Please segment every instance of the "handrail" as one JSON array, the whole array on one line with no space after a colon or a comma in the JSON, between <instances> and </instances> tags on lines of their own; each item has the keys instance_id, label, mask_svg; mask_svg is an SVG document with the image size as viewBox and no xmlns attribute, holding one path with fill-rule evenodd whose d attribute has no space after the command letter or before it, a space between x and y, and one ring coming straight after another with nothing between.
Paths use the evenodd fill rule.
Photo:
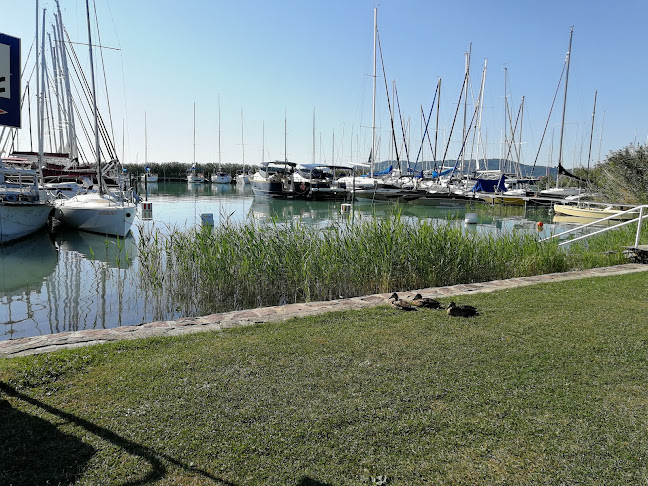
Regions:
<instances>
[{"instance_id":1,"label":"handrail","mask_svg":"<svg viewBox=\"0 0 648 486\"><path fill-rule=\"evenodd\" d=\"M597 231L575 238L561 242L558 246L566 245L601 233L619 228L637 222L637 229L634 247L637 247L639 244L642 220L648 216L643 217L644 208L648 208L648 205L641 205L600 219L586 224L575 227L561 233L555 234L541 240L540 242L548 241L588 227L606 221L618 218L620 215L627 214L639 211L639 216L631 220L623 221L615 225L601 229Z\"/></svg>"}]
</instances>

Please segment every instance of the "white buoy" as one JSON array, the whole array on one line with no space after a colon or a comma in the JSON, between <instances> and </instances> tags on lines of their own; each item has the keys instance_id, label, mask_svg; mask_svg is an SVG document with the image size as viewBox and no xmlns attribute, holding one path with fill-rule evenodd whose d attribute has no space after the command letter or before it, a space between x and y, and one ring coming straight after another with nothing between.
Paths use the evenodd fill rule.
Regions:
<instances>
[{"instance_id":1,"label":"white buoy","mask_svg":"<svg viewBox=\"0 0 648 486\"><path fill-rule=\"evenodd\" d=\"M202 213L201 216L202 225L205 226L214 226L214 222L213 213Z\"/></svg>"},{"instance_id":2,"label":"white buoy","mask_svg":"<svg viewBox=\"0 0 648 486\"><path fill-rule=\"evenodd\" d=\"M476 224L477 222L477 214L475 213L466 213L465 218L465 223L468 224Z\"/></svg>"},{"instance_id":3,"label":"white buoy","mask_svg":"<svg viewBox=\"0 0 648 486\"><path fill-rule=\"evenodd\" d=\"M341 213L347 213L351 212L351 204L349 203L342 203L341 206Z\"/></svg>"}]
</instances>

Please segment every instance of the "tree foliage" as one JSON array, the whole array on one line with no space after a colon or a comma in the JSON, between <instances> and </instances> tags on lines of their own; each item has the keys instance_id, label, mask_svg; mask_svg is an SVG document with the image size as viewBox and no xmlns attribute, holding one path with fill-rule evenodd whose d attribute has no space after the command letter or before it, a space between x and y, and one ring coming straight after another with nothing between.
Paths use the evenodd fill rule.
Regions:
<instances>
[{"instance_id":1,"label":"tree foliage","mask_svg":"<svg viewBox=\"0 0 648 486\"><path fill-rule=\"evenodd\" d=\"M599 191L607 201L618 203L637 204L648 204L648 146L632 144L609 154L604 163L597 165L596 170L601 175L597 179Z\"/></svg>"}]
</instances>

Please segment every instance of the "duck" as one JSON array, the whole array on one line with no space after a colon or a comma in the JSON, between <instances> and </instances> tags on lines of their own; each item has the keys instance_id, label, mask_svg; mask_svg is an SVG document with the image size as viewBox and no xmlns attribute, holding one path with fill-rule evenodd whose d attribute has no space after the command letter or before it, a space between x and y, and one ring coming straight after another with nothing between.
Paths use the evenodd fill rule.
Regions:
<instances>
[{"instance_id":1,"label":"duck","mask_svg":"<svg viewBox=\"0 0 648 486\"><path fill-rule=\"evenodd\" d=\"M391 305L396 308L400 310L407 311L413 311L418 309L410 302L405 300L400 299L397 293L393 293L389 300L391 300Z\"/></svg>"},{"instance_id":2,"label":"duck","mask_svg":"<svg viewBox=\"0 0 648 486\"><path fill-rule=\"evenodd\" d=\"M425 297L425 298L419 293L417 293L411 301L412 306L433 309L438 309L442 308L442 304L437 300L433 298Z\"/></svg>"},{"instance_id":3,"label":"duck","mask_svg":"<svg viewBox=\"0 0 648 486\"><path fill-rule=\"evenodd\" d=\"M446 309L447 314L451 316L470 317L480 315L475 307L468 305L458 305L454 302L450 302Z\"/></svg>"}]
</instances>

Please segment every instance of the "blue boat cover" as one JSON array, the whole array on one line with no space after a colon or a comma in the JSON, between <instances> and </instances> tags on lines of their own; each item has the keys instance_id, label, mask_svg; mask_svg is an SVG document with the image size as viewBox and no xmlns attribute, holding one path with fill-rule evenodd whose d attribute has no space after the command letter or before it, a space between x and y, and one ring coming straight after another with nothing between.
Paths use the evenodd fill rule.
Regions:
<instances>
[{"instance_id":1,"label":"blue boat cover","mask_svg":"<svg viewBox=\"0 0 648 486\"><path fill-rule=\"evenodd\" d=\"M478 179L475 185L471 191L474 192L482 192L486 193L503 192L507 190L504 184L505 177L503 174L498 180L490 179Z\"/></svg>"}]
</instances>

